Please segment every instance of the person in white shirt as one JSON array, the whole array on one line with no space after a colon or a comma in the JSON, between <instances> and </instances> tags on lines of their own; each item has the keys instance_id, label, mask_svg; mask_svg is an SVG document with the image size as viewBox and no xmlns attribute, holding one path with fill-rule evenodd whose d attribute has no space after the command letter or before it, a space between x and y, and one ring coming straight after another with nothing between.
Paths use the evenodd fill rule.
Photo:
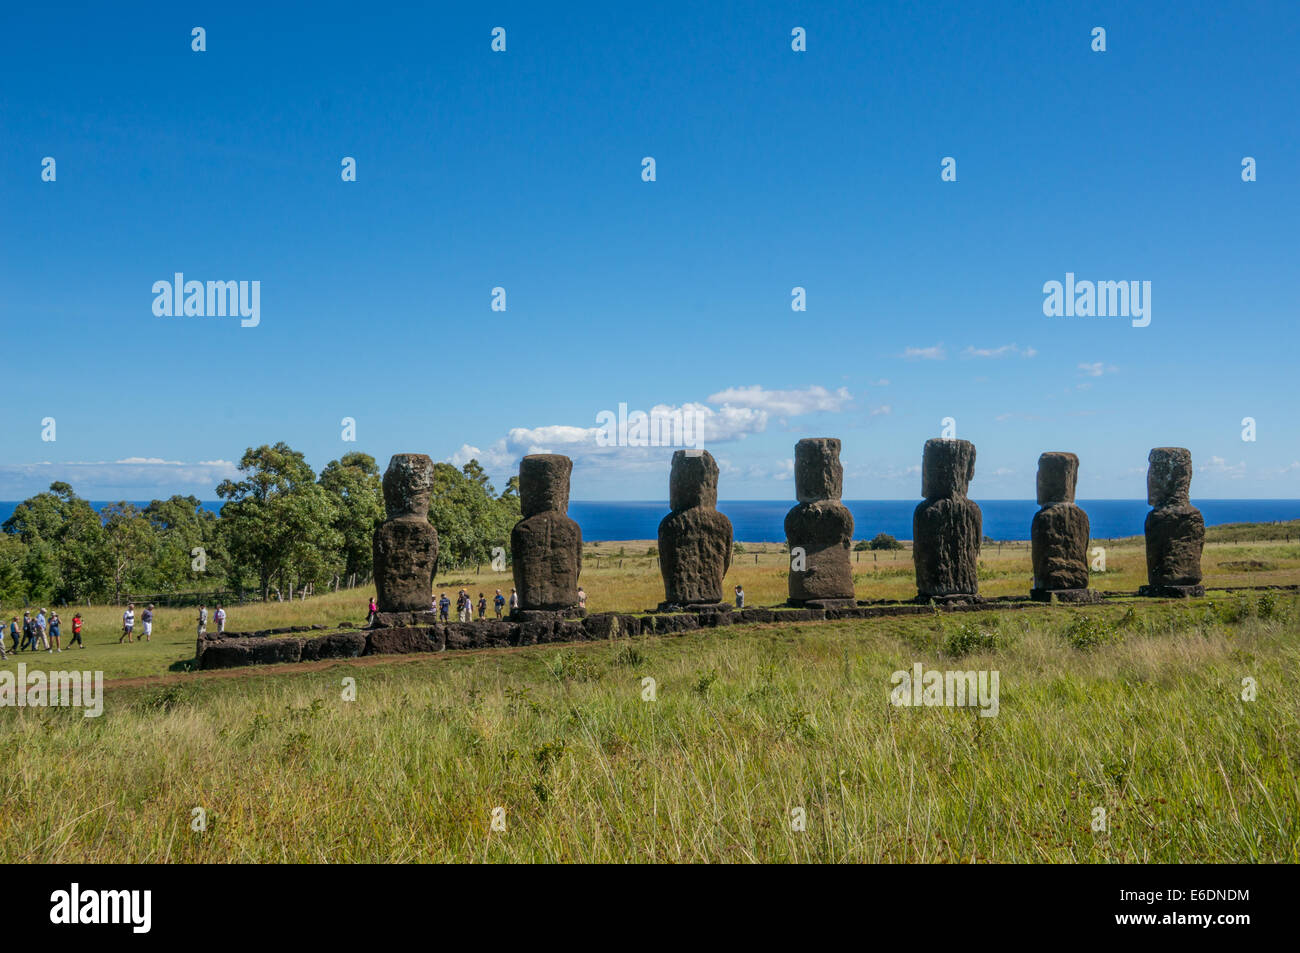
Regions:
<instances>
[{"instance_id":1,"label":"person in white shirt","mask_svg":"<svg viewBox=\"0 0 1300 953\"><path fill-rule=\"evenodd\" d=\"M584 589L580 586L577 591L578 605L581 609L586 607L586 594Z\"/></svg>"},{"instance_id":2,"label":"person in white shirt","mask_svg":"<svg viewBox=\"0 0 1300 953\"><path fill-rule=\"evenodd\" d=\"M218 634L224 634L224 628L226 620L226 613L224 609L221 605L218 605L214 614L214 621L216 622L218 630Z\"/></svg>"},{"instance_id":3,"label":"person in white shirt","mask_svg":"<svg viewBox=\"0 0 1300 953\"><path fill-rule=\"evenodd\" d=\"M198 629L197 634L200 639L206 634L207 614L206 606L201 604L199 611L198 622Z\"/></svg>"},{"instance_id":4,"label":"person in white shirt","mask_svg":"<svg viewBox=\"0 0 1300 953\"><path fill-rule=\"evenodd\" d=\"M133 631L135 620L133 604L128 604L127 608L123 615L123 632L119 639L119 644L124 641L133 642Z\"/></svg>"}]
</instances>

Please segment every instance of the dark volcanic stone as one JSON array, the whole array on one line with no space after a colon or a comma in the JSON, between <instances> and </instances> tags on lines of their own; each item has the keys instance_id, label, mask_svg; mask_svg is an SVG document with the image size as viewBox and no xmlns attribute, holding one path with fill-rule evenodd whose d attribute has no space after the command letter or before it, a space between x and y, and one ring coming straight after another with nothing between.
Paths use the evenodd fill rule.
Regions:
<instances>
[{"instance_id":1,"label":"dark volcanic stone","mask_svg":"<svg viewBox=\"0 0 1300 953\"><path fill-rule=\"evenodd\" d=\"M443 626L445 633L445 647L449 650L460 650L478 648L483 646L482 638L485 634L474 622L450 622Z\"/></svg>"},{"instance_id":2,"label":"dark volcanic stone","mask_svg":"<svg viewBox=\"0 0 1300 953\"><path fill-rule=\"evenodd\" d=\"M1037 490L1037 501L1040 506L1059 502L1074 503L1079 463L1078 458L1075 454L1066 452L1044 452L1039 458L1036 482Z\"/></svg>"},{"instance_id":3,"label":"dark volcanic stone","mask_svg":"<svg viewBox=\"0 0 1300 953\"><path fill-rule=\"evenodd\" d=\"M209 642L201 656L199 667L204 670L238 667L251 664L250 644L242 640L227 640L216 642Z\"/></svg>"},{"instance_id":4,"label":"dark volcanic stone","mask_svg":"<svg viewBox=\"0 0 1300 953\"><path fill-rule=\"evenodd\" d=\"M643 624L643 620L640 616L623 615L619 617L619 627L621 635L632 637L638 636L642 634Z\"/></svg>"},{"instance_id":5,"label":"dark volcanic stone","mask_svg":"<svg viewBox=\"0 0 1300 953\"><path fill-rule=\"evenodd\" d=\"M670 604L687 606L722 603L723 580L730 565L733 533L730 521L716 509L718 467L711 455L704 450L678 450L673 454L670 481L671 513L662 520L658 529L661 574L665 585L665 601Z\"/></svg>"},{"instance_id":6,"label":"dark volcanic stone","mask_svg":"<svg viewBox=\"0 0 1300 953\"><path fill-rule=\"evenodd\" d=\"M301 654L301 661L313 661L323 659L357 657L364 653L366 642L365 635L359 631L324 635L304 641Z\"/></svg>"},{"instance_id":7,"label":"dark volcanic stone","mask_svg":"<svg viewBox=\"0 0 1300 953\"><path fill-rule=\"evenodd\" d=\"M271 664L295 662L300 661L304 639L296 638L269 638L250 643L250 650L249 659L252 664Z\"/></svg>"},{"instance_id":8,"label":"dark volcanic stone","mask_svg":"<svg viewBox=\"0 0 1300 953\"><path fill-rule=\"evenodd\" d=\"M961 496L965 496L974 473L976 453L974 445L970 441L942 438L932 438L926 441L923 452L923 479L922 496L928 500Z\"/></svg>"},{"instance_id":9,"label":"dark volcanic stone","mask_svg":"<svg viewBox=\"0 0 1300 953\"><path fill-rule=\"evenodd\" d=\"M923 598L961 594L974 594L978 591L977 564L980 542L982 538L982 515L978 505L964 497L926 500L917 506L913 519L913 546L918 595Z\"/></svg>"},{"instance_id":10,"label":"dark volcanic stone","mask_svg":"<svg viewBox=\"0 0 1300 953\"><path fill-rule=\"evenodd\" d=\"M1153 507L1145 521L1146 556L1148 571L1148 585L1139 591L1144 595L1194 595L1202 580L1201 559L1205 533L1203 516L1189 501L1192 466L1191 453L1183 448L1164 447L1153 449L1149 455L1148 482L1148 501Z\"/></svg>"},{"instance_id":11,"label":"dark volcanic stone","mask_svg":"<svg viewBox=\"0 0 1300 953\"><path fill-rule=\"evenodd\" d=\"M1056 589L1048 590L1035 588L1030 590L1030 600L1038 602L1050 602L1055 598L1057 602L1070 603L1099 603L1103 601L1102 595L1095 590L1083 588L1069 589Z\"/></svg>"},{"instance_id":12,"label":"dark volcanic stone","mask_svg":"<svg viewBox=\"0 0 1300 953\"><path fill-rule=\"evenodd\" d=\"M600 613L587 616L583 623L589 638L594 640L599 639L605 639L618 637L620 630L620 617L613 613Z\"/></svg>"},{"instance_id":13,"label":"dark volcanic stone","mask_svg":"<svg viewBox=\"0 0 1300 953\"><path fill-rule=\"evenodd\" d=\"M1154 587L1198 586L1202 581L1201 558L1205 533L1204 521L1201 512L1189 503L1157 507L1150 511L1145 521L1146 553L1148 572L1148 585Z\"/></svg>"},{"instance_id":14,"label":"dark volcanic stone","mask_svg":"<svg viewBox=\"0 0 1300 953\"><path fill-rule=\"evenodd\" d=\"M519 480L521 512L523 518L547 512L567 513L572 467L572 461L566 456L555 454L533 454L521 458Z\"/></svg>"},{"instance_id":15,"label":"dark volcanic stone","mask_svg":"<svg viewBox=\"0 0 1300 953\"><path fill-rule=\"evenodd\" d=\"M384 654L407 654L421 652L436 652L443 651L445 635L442 626L422 626L367 630L365 655Z\"/></svg>"},{"instance_id":16,"label":"dark volcanic stone","mask_svg":"<svg viewBox=\"0 0 1300 953\"><path fill-rule=\"evenodd\" d=\"M582 535L578 524L566 515L572 462L566 457L554 454L526 455L520 463L520 490L523 518L513 528L511 536L514 581L522 610L561 610L576 606L578 581L582 563Z\"/></svg>"},{"instance_id":17,"label":"dark volcanic stone","mask_svg":"<svg viewBox=\"0 0 1300 953\"><path fill-rule=\"evenodd\" d=\"M784 524L787 541L792 553L798 547L804 551L802 571L796 569L793 555L788 580L789 598L792 604L802 604L810 600L829 599L854 599L854 589L850 551L854 522L850 511L838 500L821 500L813 502L801 502L787 513Z\"/></svg>"},{"instance_id":18,"label":"dark volcanic stone","mask_svg":"<svg viewBox=\"0 0 1300 953\"><path fill-rule=\"evenodd\" d=\"M758 608L747 608L740 611L743 623L769 623L773 621L775 613L772 609Z\"/></svg>"},{"instance_id":19,"label":"dark volcanic stone","mask_svg":"<svg viewBox=\"0 0 1300 953\"><path fill-rule=\"evenodd\" d=\"M794 469L796 500L804 504L824 500L838 500L842 498L843 468L840 461L841 441L837 438L804 438L797 442L795 449Z\"/></svg>"},{"instance_id":20,"label":"dark volcanic stone","mask_svg":"<svg viewBox=\"0 0 1300 953\"><path fill-rule=\"evenodd\" d=\"M805 438L796 443L794 463L797 505L787 513L784 525L788 544L793 555L795 548L803 549L802 569L795 569L799 561L792 555L788 583L789 601L795 605L802 605L812 600L854 599L850 549L854 523L851 513L841 502L843 471L839 458L841 444L837 438Z\"/></svg>"},{"instance_id":21,"label":"dark volcanic stone","mask_svg":"<svg viewBox=\"0 0 1300 953\"><path fill-rule=\"evenodd\" d=\"M437 567L438 541L436 530L428 521L428 506L433 476L433 464L428 456L421 454L397 454L392 457L383 481L387 519L373 534L374 569L378 609L383 612L426 610L431 604L432 582Z\"/></svg>"},{"instance_id":22,"label":"dark volcanic stone","mask_svg":"<svg viewBox=\"0 0 1300 953\"><path fill-rule=\"evenodd\" d=\"M1086 513L1072 502L1055 502L1042 507L1035 515L1031 524L1031 544L1034 588L1046 590L1086 589L1089 581L1089 571L1087 561L1087 547L1090 536L1090 524Z\"/></svg>"},{"instance_id":23,"label":"dark volcanic stone","mask_svg":"<svg viewBox=\"0 0 1300 953\"><path fill-rule=\"evenodd\" d=\"M975 595L978 591L977 562L982 535L982 515L978 506L964 495L974 472L975 448L969 441L948 439L931 439L926 441L923 457L923 494L926 498L913 512L913 553L919 601L939 597Z\"/></svg>"},{"instance_id":24,"label":"dark volcanic stone","mask_svg":"<svg viewBox=\"0 0 1300 953\"><path fill-rule=\"evenodd\" d=\"M402 612L376 612L370 628L392 628L433 625L437 623L437 613L428 610L426 605L423 610Z\"/></svg>"}]
</instances>

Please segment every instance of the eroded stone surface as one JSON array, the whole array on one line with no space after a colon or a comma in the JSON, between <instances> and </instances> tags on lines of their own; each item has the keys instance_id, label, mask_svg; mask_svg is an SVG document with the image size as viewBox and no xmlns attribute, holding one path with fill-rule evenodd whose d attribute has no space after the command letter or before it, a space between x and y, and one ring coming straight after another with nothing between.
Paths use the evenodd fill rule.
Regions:
<instances>
[{"instance_id":1,"label":"eroded stone surface","mask_svg":"<svg viewBox=\"0 0 1300 953\"><path fill-rule=\"evenodd\" d=\"M1037 498L1041 508L1035 515L1031 524L1031 542L1033 577L1032 598L1049 602L1052 591L1060 591L1059 601L1091 601L1077 592L1087 590L1089 578L1087 547L1090 536L1090 523L1086 513L1074 503L1079 463L1076 454L1064 452L1045 452L1039 458L1037 478Z\"/></svg>"},{"instance_id":2,"label":"eroded stone surface","mask_svg":"<svg viewBox=\"0 0 1300 953\"><path fill-rule=\"evenodd\" d=\"M814 601L825 604L854 598L850 551L854 523L851 512L841 502L843 469L839 459L840 441L835 438L809 438L798 441L795 450L795 477L797 505L787 513L784 524L791 560L788 582L789 601L797 606Z\"/></svg>"},{"instance_id":3,"label":"eroded stone surface","mask_svg":"<svg viewBox=\"0 0 1300 953\"><path fill-rule=\"evenodd\" d=\"M513 528L511 536L514 581L522 610L566 610L578 604L577 590L582 560L582 537L579 525L567 516L571 459L554 453L524 456L520 465L520 493L523 518Z\"/></svg>"},{"instance_id":4,"label":"eroded stone surface","mask_svg":"<svg viewBox=\"0 0 1300 953\"><path fill-rule=\"evenodd\" d=\"M977 561L982 535L982 514L978 505L964 496L974 473L975 448L969 441L950 439L930 439L925 444L922 469L924 501L915 508L913 520L913 553L919 599L963 597L975 597L978 592Z\"/></svg>"},{"instance_id":5,"label":"eroded stone surface","mask_svg":"<svg viewBox=\"0 0 1300 953\"><path fill-rule=\"evenodd\" d=\"M716 509L719 468L711 455L704 450L679 450L674 453L670 478L670 504L672 512L661 521L658 531L660 565L665 587L665 604L685 606L721 603L723 598L723 580L730 564L733 535L731 522Z\"/></svg>"},{"instance_id":6,"label":"eroded stone surface","mask_svg":"<svg viewBox=\"0 0 1300 953\"><path fill-rule=\"evenodd\" d=\"M431 603L432 581L437 567L438 539L436 530L428 521L428 509L433 477L433 463L426 454L397 454L392 457L383 480L383 487L387 519L375 532L373 539L374 568L378 607L381 612L406 612L428 609Z\"/></svg>"},{"instance_id":7,"label":"eroded stone surface","mask_svg":"<svg viewBox=\"0 0 1300 953\"><path fill-rule=\"evenodd\" d=\"M1164 447L1153 449L1149 455L1148 484L1148 501L1153 507L1146 518L1144 527L1149 584L1139 591L1145 595L1198 595L1203 593L1201 563L1205 532L1202 514L1189 501L1192 466L1191 452L1183 448Z\"/></svg>"}]
</instances>

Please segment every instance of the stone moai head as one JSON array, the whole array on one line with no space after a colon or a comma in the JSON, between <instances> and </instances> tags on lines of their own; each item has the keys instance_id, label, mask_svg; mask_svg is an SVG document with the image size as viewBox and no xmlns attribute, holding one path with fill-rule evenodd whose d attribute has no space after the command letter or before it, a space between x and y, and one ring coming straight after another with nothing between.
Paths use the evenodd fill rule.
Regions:
<instances>
[{"instance_id":1,"label":"stone moai head","mask_svg":"<svg viewBox=\"0 0 1300 953\"><path fill-rule=\"evenodd\" d=\"M974 473L976 450L972 443L965 440L941 438L933 438L926 441L923 454L922 495L925 499L939 499L965 495Z\"/></svg>"},{"instance_id":2,"label":"stone moai head","mask_svg":"<svg viewBox=\"0 0 1300 953\"><path fill-rule=\"evenodd\" d=\"M1041 506L1053 503L1074 503L1079 461L1075 454L1067 452L1044 452L1039 458L1037 476L1037 503Z\"/></svg>"},{"instance_id":3,"label":"stone moai head","mask_svg":"<svg viewBox=\"0 0 1300 953\"><path fill-rule=\"evenodd\" d=\"M393 455L383 478L382 485L387 518L391 520L404 516L427 517L433 481L434 465L430 457L424 454L405 453Z\"/></svg>"},{"instance_id":4,"label":"stone moai head","mask_svg":"<svg viewBox=\"0 0 1300 953\"><path fill-rule=\"evenodd\" d=\"M697 506L716 507L719 469L714 459L707 450L677 450L672 457L670 480L670 509L675 512Z\"/></svg>"},{"instance_id":5,"label":"stone moai head","mask_svg":"<svg viewBox=\"0 0 1300 953\"><path fill-rule=\"evenodd\" d=\"M519 484L522 518L527 518L539 513L551 511L567 514L572 466L571 458L556 454L534 454L523 457L520 463Z\"/></svg>"},{"instance_id":6,"label":"stone moai head","mask_svg":"<svg viewBox=\"0 0 1300 953\"><path fill-rule=\"evenodd\" d=\"M841 441L837 438L805 438L797 442L795 449L794 470L796 498L800 503L828 500L838 500L842 497L843 469L839 459Z\"/></svg>"},{"instance_id":7,"label":"stone moai head","mask_svg":"<svg viewBox=\"0 0 1300 953\"><path fill-rule=\"evenodd\" d=\"M1154 506L1185 504L1189 502L1190 485L1192 477L1192 463L1190 451L1184 448L1162 447L1152 449L1149 454L1149 465L1147 479L1149 505Z\"/></svg>"}]
</instances>

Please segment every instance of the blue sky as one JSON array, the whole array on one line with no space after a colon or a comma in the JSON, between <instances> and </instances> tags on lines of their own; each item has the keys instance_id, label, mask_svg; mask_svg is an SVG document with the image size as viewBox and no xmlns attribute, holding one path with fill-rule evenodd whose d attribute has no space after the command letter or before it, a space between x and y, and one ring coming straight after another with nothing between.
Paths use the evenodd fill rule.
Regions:
<instances>
[{"instance_id":1,"label":"blue sky","mask_svg":"<svg viewBox=\"0 0 1300 953\"><path fill-rule=\"evenodd\" d=\"M0 499L18 499L64 478L90 499L193 493L207 500L246 447L284 439L319 467L350 450L482 459L500 486L523 452L546 449L575 457L575 499L656 499L666 495L669 448L596 448L591 433L602 410L695 406L708 416L706 445L723 465L723 498L789 498L792 446L801 436L841 436L848 498L918 498L921 447L948 416L979 449L974 498L1032 498L1037 454L1051 448L1081 455L1080 498L1141 498L1149 447L1187 445L1197 462L1194 497L1300 498L1300 430L1296 408L1300 9L1294 4L1021 4L676 3L629 5L315 5L297 12L238 4L14 7L0 33L0 342ZM156 317L152 285L178 272L190 279L260 281L260 324L245 329L236 317ZM1044 282L1078 279L1151 281L1151 320L1044 316ZM341 181L342 157L357 159L357 182ZM956 158L957 181L941 182L941 159ZM1242 182L1242 157L1255 157L1258 181ZM807 312L791 311L793 287L806 288ZM807 52L791 50L792 28L807 30ZM206 29L206 52L191 51L192 27ZM1093 27L1106 28L1106 52L1091 50ZM656 182L642 181L642 157L655 157ZM506 28L506 52L490 50L495 26ZM43 157L56 159L56 181L41 181ZM506 288L507 311L490 310L496 286ZM1257 440L1241 440L1245 416L1256 418ZM342 418L356 419L356 441L342 440Z\"/></svg>"}]
</instances>

